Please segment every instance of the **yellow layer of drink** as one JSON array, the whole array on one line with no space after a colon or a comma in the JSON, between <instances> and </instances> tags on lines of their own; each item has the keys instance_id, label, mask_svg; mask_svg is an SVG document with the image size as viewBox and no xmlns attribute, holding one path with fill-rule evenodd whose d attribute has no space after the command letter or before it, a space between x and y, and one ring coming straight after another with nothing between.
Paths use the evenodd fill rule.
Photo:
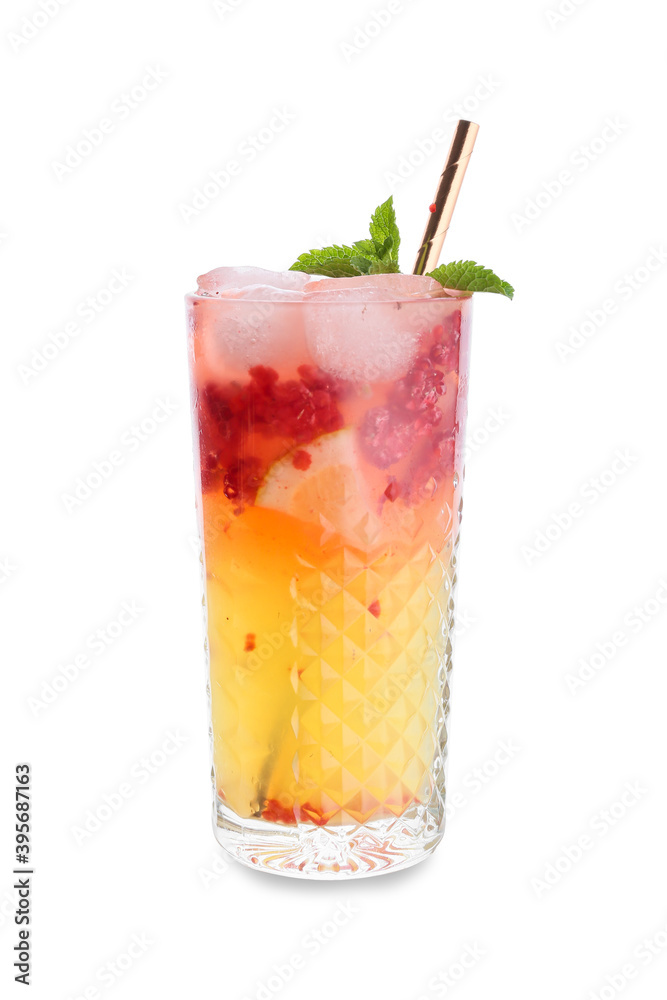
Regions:
<instances>
[{"instance_id":1,"label":"yellow layer of drink","mask_svg":"<svg viewBox=\"0 0 667 1000\"><path fill-rule=\"evenodd\" d=\"M219 796L238 815L285 823L306 822L335 825L399 815L411 804L430 801L433 790L433 765L442 735L454 571L453 545L458 531L458 490L441 483L436 498L426 495L418 505L386 500L379 509L369 504L367 488L378 471L341 461L350 444L344 429L309 451L312 465L306 472L289 471L290 456L277 466L253 504L238 512L220 489L203 496L203 523L216 529L205 532L210 670L215 779Z\"/></svg>"}]
</instances>

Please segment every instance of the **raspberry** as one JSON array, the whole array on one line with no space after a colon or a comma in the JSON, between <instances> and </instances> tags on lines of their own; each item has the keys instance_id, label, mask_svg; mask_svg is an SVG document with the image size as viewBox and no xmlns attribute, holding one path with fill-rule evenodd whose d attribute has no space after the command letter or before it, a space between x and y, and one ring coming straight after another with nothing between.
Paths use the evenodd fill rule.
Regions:
<instances>
[{"instance_id":1,"label":"raspberry","mask_svg":"<svg viewBox=\"0 0 667 1000\"><path fill-rule=\"evenodd\" d=\"M413 426L416 434L420 436L430 433L433 427L437 425L441 420L443 415L441 410L434 406L424 411L415 421Z\"/></svg>"},{"instance_id":2,"label":"raspberry","mask_svg":"<svg viewBox=\"0 0 667 1000\"><path fill-rule=\"evenodd\" d=\"M459 310L450 316L445 325L437 325L432 332L432 339L433 343L429 356L432 362L444 368L446 372L456 370L458 366L461 322L461 314Z\"/></svg>"},{"instance_id":3,"label":"raspberry","mask_svg":"<svg viewBox=\"0 0 667 1000\"><path fill-rule=\"evenodd\" d=\"M435 343L431 349L430 354L430 358L433 363L441 365L444 364L447 356L447 352L444 346L440 343Z\"/></svg>"},{"instance_id":4,"label":"raspberry","mask_svg":"<svg viewBox=\"0 0 667 1000\"><path fill-rule=\"evenodd\" d=\"M453 474L455 463L455 432L450 430L444 433L439 433L429 442L420 460L420 466L424 472L424 482L433 476L438 480L442 475L449 476Z\"/></svg>"},{"instance_id":5,"label":"raspberry","mask_svg":"<svg viewBox=\"0 0 667 1000\"><path fill-rule=\"evenodd\" d=\"M209 382L202 391L202 409L208 412L219 434L225 438L229 437L231 429L230 425L233 418L233 414L229 404L229 399L217 385Z\"/></svg>"},{"instance_id":6,"label":"raspberry","mask_svg":"<svg viewBox=\"0 0 667 1000\"><path fill-rule=\"evenodd\" d=\"M377 618L379 618L381 613L380 601L376 599L376 600L371 603L368 608L368 611Z\"/></svg>"},{"instance_id":7,"label":"raspberry","mask_svg":"<svg viewBox=\"0 0 667 1000\"><path fill-rule=\"evenodd\" d=\"M292 460L293 466L299 470L304 471L308 469L312 462L312 457L306 450L298 450L294 455Z\"/></svg>"},{"instance_id":8,"label":"raspberry","mask_svg":"<svg viewBox=\"0 0 667 1000\"><path fill-rule=\"evenodd\" d=\"M436 457L439 469L447 475L453 474L455 465L455 440L454 431L447 434L440 435L436 442Z\"/></svg>"},{"instance_id":9,"label":"raspberry","mask_svg":"<svg viewBox=\"0 0 667 1000\"><path fill-rule=\"evenodd\" d=\"M313 823L319 826L323 826L328 822L329 816L323 813L321 809L308 802L301 807L301 820L309 820Z\"/></svg>"},{"instance_id":10,"label":"raspberry","mask_svg":"<svg viewBox=\"0 0 667 1000\"><path fill-rule=\"evenodd\" d=\"M338 384L335 377L311 365L302 365L298 367L297 371L305 385L312 390L323 390L329 393L335 392Z\"/></svg>"},{"instance_id":11,"label":"raspberry","mask_svg":"<svg viewBox=\"0 0 667 1000\"><path fill-rule=\"evenodd\" d=\"M430 360L426 357L421 357L405 378L398 381L390 394L389 402L396 407L412 411L422 411L435 405L438 396L445 393L444 374L433 367Z\"/></svg>"},{"instance_id":12,"label":"raspberry","mask_svg":"<svg viewBox=\"0 0 667 1000\"><path fill-rule=\"evenodd\" d=\"M323 815L321 810L309 803L305 803L302 807L285 805L277 799L267 799L262 810L262 818L270 822L294 825L299 821L304 822L311 822L319 826L324 825L329 817ZM297 820L297 811L300 815Z\"/></svg>"},{"instance_id":13,"label":"raspberry","mask_svg":"<svg viewBox=\"0 0 667 1000\"><path fill-rule=\"evenodd\" d=\"M217 488L223 481L225 496L242 504L253 502L265 471L254 457L243 457L253 450L253 438L255 434L287 439L282 455L298 444L306 444L323 434L340 429L344 423L338 404L342 383L314 366L302 365L298 370L299 378L281 381L274 368L258 365L249 369L250 380L245 384L233 382L223 387L211 382L202 389L199 407L202 466L202 488L206 490ZM296 461L309 463L311 457L303 451Z\"/></svg>"},{"instance_id":14,"label":"raspberry","mask_svg":"<svg viewBox=\"0 0 667 1000\"><path fill-rule=\"evenodd\" d=\"M237 500L240 504L253 503L262 481L263 471L261 464L256 458L241 458L228 467L224 475L224 494L229 499Z\"/></svg>"},{"instance_id":15,"label":"raspberry","mask_svg":"<svg viewBox=\"0 0 667 1000\"><path fill-rule=\"evenodd\" d=\"M268 821L278 823L282 823L290 825L295 825L297 821L294 813L294 809L288 806L285 806L276 799L267 799L262 812L262 818Z\"/></svg>"},{"instance_id":16,"label":"raspberry","mask_svg":"<svg viewBox=\"0 0 667 1000\"><path fill-rule=\"evenodd\" d=\"M384 493L388 500L393 503L397 499L401 492L401 487L394 477L391 477L388 485Z\"/></svg>"},{"instance_id":17,"label":"raspberry","mask_svg":"<svg viewBox=\"0 0 667 1000\"><path fill-rule=\"evenodd\" d=\"M249 373L252 379L263 389L267 389L275 384L278 380L278 374L274 369L264 366L258 365L249 369Z\"/></svg>"},{"instance_id":18,"label":"raspberry","mask_svg":"<svg viewBox=\"0 0 667 1000\"><path fill-rule=\"evenodd\" d=\"M205 453L202 440L202 467L201 471L202 489L205 492L210 489L214 489L220 478L223 467L221 463L222 452L218 449ZM201 434L202 438L205 436Z\"/></svg>"},{"instance_id":19,"label":"raspberry","mask_svg":"<svg viewBox=\"0 0 667 1000\"><path fill-rule=\"evenodd\" d=\"M454 343L448 344L436 344L431 348L430 357L433 362L442 367L448 372L456 369L458 362L458 344Z\"/></svg>"},{"instance_id":20,"label":"raspberry","mask_svg":"<svg viewBox=\"0 0 667 1000\"><path fill-rule=\"evenodd\" d=\"M280 383L272 369L254 368L250 370L252 381L247 393L247 401L253 429L259 425L269 434L282 435L293 438L298 444L312 441L321 434L341 428L343 421L337 405L338 390L333 379L311 366L303 365L297 370L301 378Z\"/></svg>"},{"instance_id":21,"label":"raspberry","mask_svg":"<svg viewBox=\"0 0 667 1000\"><path fill-rule=\"evenodd\" d=\"M446 392L445 372L457 369L460 337L460 311L450 316L445 324L434 327L427 342L427 352L418 358L409 372L389 390L386 407L375 407L367 412L360 428L360 447L367 460L383 470L410 454L411 471L402 483L391 477L384 496L393 503L401 495L408 501L410 497L418 496L420 488L431 479L442 479L442 474L450 476L454 468L454 431L435 432L444 417L437 400Z\"/></svg>"},{"instance_id":22,"label":"raspberry","mask_svg":"<svg viewBox=\"0 0 667 1000\"><path fill-rule=\"evenodd\" d=\"M402 458L409 452L413 435L411 424L402 420L385 407L375 407L368 411L365 416L360 431L360 441L362 450L369 461L379 468L386 468Z\"/></svg>"}]
</instances>

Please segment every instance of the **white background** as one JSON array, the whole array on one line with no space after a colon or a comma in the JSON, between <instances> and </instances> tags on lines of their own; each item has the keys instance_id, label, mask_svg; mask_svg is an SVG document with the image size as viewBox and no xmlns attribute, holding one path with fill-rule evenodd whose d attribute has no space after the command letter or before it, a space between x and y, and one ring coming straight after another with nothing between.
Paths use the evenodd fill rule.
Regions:
<instances>
[{"instance_id":1,"label":"white background","mask_svg":"<svg viewBox=\"0 0 667 1000\"><path fill-rule=\"evenodd\" d=\"M3 136L0 261L3 279L0 391L3 449L0 598L5 686L1 717L0 958L2 981L12 980L13 765L28 759L34 774L33 998L52 1000L79 997L353 997L428 998L658 998L667 984L665 640L667 559L664 519L664 265L652 251L665 249L664 30L651 0L577 0L550 17L558 2L404 0L382 28L365 27L388 3L240 0L216 6L206 0L71 0L46 20L34 0L5 0L1 13ZM350 884L304 884L223 866L209 822L209 768L182 297L202 271L232 263L284 268L307 248L364 236L369 212L393 191L403 235L403 268L409 271L456 116L482 124L443 259L475 257L517 286L515 301L483 296L476 303L459 604L462 626L456 654L449 791L455 809L434 859L402 874ZM163 400L172 411L99 488L69 512L63 499ZM182 206L232 158L242 163L241 172L187 223ZM95 834L77 843L76 828L127 781L133 793ZM92 633L113 623L125 601L143 610L99 656L88 645ZM241 147L271 120L275 108L294 118L251 162ZM79 305L105 288L115 268L132 278L90 323ZM113 124L98 146L67 172L56 166L105 117ZM47 706L34 707L65 667L84 652L90 663ZM159 749L171 731L188 738L145 782L141 761ZM439 127L445 138L398 184L390 175ZM348 903L356 911L316 955L311 935ZM151 941L120 978L99 969L122 958L134 933ZM165 78L129 113L117 109L151 68ZM259 988L297 953L306 965L270 995ZM79 330L41 368L36 356L72 321ZM591 679L573 689L567 682L598 651ZM459 957L467 946L479 956L455 986ZM578 348L561 357L557 348L588 322ZM502 740L517 748L502 767L492 763ZM588 847L575 864L562 853L584 836ZM619 806L627 782L639 789Z\"/></svg>"}]
</instances>

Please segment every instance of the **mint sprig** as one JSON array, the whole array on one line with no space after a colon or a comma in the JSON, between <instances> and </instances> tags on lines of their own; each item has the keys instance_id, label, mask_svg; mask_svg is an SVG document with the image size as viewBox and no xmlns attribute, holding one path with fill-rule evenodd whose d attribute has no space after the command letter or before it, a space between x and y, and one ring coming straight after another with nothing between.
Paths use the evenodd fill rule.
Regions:
<instances>
[{"instance_id":1,"label":"mint sprig","mask_svg":"<svg viewBox=\"0 0 667 1000\"><path fill-rule=\"evenodd\" d=\"M507 282L499 278L492 270L479 265L472 261L457 261L441 265L427 274L447 288L461 291L498 293L512 299L514 295L514 288Z\"/></svg>"},{"instance_id":2,"label":"mint sprig","mask_svg":"<svg viewBox=\"0 0 667 1000\"><path fill-rule=\"evenodd\" d=\"M307 273L333 277L354 277L366 274L399 273L398 252L400 238L393 206L393 195L388 200L377 208L371 217L370 228L371 238L357 241L351 246L333 246L301 254L290 269Z\"/></svg>"},{"instance_id":3,"label":"mint sprig","mask_svg":"<svg viewBox=\"0 0 667 1000\"><path fill-rule=\"evenodd\" d=\"M351 247L334 245L320 250L313 250L300 256L290 269L310 274L317 274L332 277L354 277L366 272L359 271L357 264L359 257L357 250Z\"/></svg>"},{"instance_id":4,"label":"mint sprig","mask_svg":"<svg viewBox=\"0 0 667 1000\"><path fill-rule=\"evenodd\" d=\"M393 203L393 195L377 208L370 220L370 238L358 240L351 245L335 245L301 254L290 269L311 274L337 278L400 272L398 257L400 238ZM493 271L471 261L455 261L448 264L441 265L427 274L447 288L460 291L497 293L513 299L515 289L507 282L497 277Z\"/></svg>"},{"instance_id":5,"label":"mint sprig","mask_svg":"<svg viewBox=\"0 0 667 1000\"><path fill-rule=\"evenodd\" d=\"M396 263L398 271L398 252L400 244L400 237L393 205L393 195L388 200L379 206L372 215L370 225L370 235L376 250L378 260Z\"/></svg>"}]
</instances>

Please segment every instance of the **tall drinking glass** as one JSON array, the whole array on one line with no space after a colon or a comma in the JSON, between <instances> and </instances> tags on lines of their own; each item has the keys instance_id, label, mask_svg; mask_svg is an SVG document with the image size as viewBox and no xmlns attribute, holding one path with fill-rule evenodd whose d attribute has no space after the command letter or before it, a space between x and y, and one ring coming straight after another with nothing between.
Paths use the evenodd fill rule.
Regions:
<instances>
[{"instance_id":1,"label":"tall drinking glass","mask_svg":"<svg viewBox=\"0 0 667 1000\"><path fill-rule=\"evenodd\" d=\"M339 879L405 868L430 854L443 835L452 638L467 396L471 298L465 294L430 298L382 293L290 292L233 297L217 294L204 283L187 301L199 517L205 575L215 835L227 852L251 867L295 876Z\"/></svg>"}]
</instances>

